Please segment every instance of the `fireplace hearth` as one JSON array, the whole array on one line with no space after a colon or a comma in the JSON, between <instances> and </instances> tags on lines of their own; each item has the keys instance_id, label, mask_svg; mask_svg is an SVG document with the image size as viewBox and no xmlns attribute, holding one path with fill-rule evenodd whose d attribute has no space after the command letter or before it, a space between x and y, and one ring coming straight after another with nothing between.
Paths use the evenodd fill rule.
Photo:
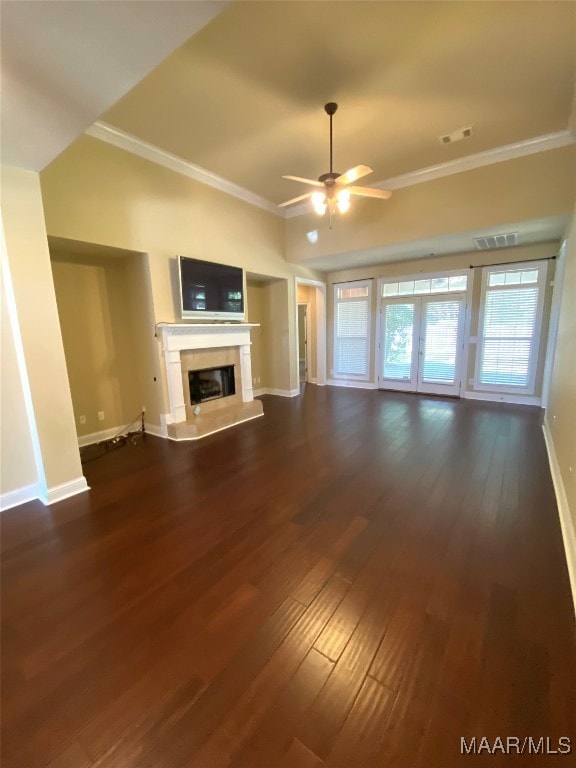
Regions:
<instances>
[{"instance_id":1,"label":"fireplace hearth","mask_svg":"<svg viewBox=\"0 0 576 768\"><path fill-rule=\"evenodd\" d=\"M190 399L190 404L197 404L216 399L232 396L235 394L234 364L224 366L198 370L189 370L188 372Z\"/></svg>"}]
</instances>

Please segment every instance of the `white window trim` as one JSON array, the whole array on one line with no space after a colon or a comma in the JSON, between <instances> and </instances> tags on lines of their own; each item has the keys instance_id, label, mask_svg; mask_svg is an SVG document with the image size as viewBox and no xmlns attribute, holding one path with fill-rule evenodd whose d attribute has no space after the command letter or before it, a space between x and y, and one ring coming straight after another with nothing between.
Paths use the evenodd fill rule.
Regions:
<instances>
[{"instance_id":1,"label":"white window trim","mask_svg":"<svg viewBox=\"0 0 576 768\"><path fill-rule=\"evenodd\" d=\"M474 380L474 390L482 392L507 393L515 393L521 395L534 395L535 383L539 357L540 343L544 302L547 282L548 264L546 260L537 261L520 262L507 265L509 269L503 269L498 265L488 266L483 268L481 293ZM528 373L528 383L525 387L518 386L485 384L480 381L481 364L484 338L483 336L486 292L488 288L492 289L507 290L538 286L538 296L535 320L535 330L530 349L530 361ZM496 271L519 271L538 269L539 273L537 282L504 286L488 286L489 275Z\"/></svg>"},{"instance_id":2,"label":"white window trim","mask_svg":"<svg viewBox=\"0 0 576 768\"><path fill-rule=\"evenodd\" d=\"M370 375L372 359L372 315L373 311L372 304L372 288L373 280L368 279L366 280L360 280L343 282L334 284L334 293L333 297L334 303L333 351L333 370L332 379L340 381L370 381ZM367 372L365 375L357 374L346 374L338 373L336 369L337 324L337 305L342 302L351 301L354 299L340 299L338 296L338 291L344 288L358 288L360 287L368 287L368 319L367 336L368 340L367 351Z\"/></svg>"}]
</instances>

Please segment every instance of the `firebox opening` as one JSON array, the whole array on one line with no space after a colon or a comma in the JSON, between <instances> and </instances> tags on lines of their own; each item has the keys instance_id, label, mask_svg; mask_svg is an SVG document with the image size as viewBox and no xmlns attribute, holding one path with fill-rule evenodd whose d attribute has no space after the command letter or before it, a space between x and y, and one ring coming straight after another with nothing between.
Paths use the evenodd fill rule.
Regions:
<instances>
[{"instance_id":1,"label":"firebox opening","mask_svg":"<svg viewBox=\"0 0 576 768\"><path fill-rule=\"evenodd\" d=\"M231 396L235 394L234 364L220 367L191 371L188 372L190 399L191 404L196 404L210 400Z\"/></svg>"}]
</instances>

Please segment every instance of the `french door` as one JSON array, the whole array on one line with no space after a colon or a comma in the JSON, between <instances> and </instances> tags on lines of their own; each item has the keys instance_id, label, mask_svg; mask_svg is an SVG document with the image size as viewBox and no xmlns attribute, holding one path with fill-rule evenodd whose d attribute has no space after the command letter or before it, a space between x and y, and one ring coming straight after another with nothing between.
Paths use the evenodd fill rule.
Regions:
<instances>
[{"instance_id":1,"label":"french door","mask_svg":"<svg viewBox=\"0 0 576 768\"><path fill-rule=\"evenodd\" d=\"M379 377L378 388L449 395L459 395L462 375L463 329L466 303L464 294L437 296L385 298L381 300L381 331Z\"/></svg>"}]
</instances>

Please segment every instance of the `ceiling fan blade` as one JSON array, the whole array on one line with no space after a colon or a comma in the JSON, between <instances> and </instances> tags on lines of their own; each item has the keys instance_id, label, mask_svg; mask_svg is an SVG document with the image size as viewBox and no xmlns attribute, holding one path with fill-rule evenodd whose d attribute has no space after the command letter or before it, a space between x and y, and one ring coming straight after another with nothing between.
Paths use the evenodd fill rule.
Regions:
<instances>
[{"instance_id":1,"label":"ceiling fan blade","mask_svg":"<svg viewBox=\"0 0 576 768\"><path fill-rule=\"evenodd\" d=\"M324 184L321 182L300 177L288 175L284 175L283 178L300 182L319 187L324 187Z\"/></svg>"},{"instance_id":2,"label":"ceiling fan blade","mask_svg":"<svg viewBox=\"0 0 576 768\"><path fill-rule=\"evenodd\" d=\"M310 192L305 194L304 194L297 197L289 200L280 204L279 203L279 207L284 207L300 201L311 197L314 193Z\"/></svg>"},{"instance_id":3,"label":"ceiling fan blade","mask_svg":"<svg viewBox=\"0 0 576 768\"><path fill-rule=\"evenodd\" d=\"M347 188L350 193L355 195L367 197L371 197L383 199L387 199L392 195L391 191L368 187L351 186L347 187Z\"/></svg>"},{"instance_id":4,"label":"ceiling fan blade","mask_svg":"<svg viewBox=\"0 0 576 768\"><path fill-rule=\"evenodd\" d=\"M364 176L373 172L371 168L365 165L359 165L351 169L350 169L343 174L338 177L336 181L336 185L342 185L349 184Z\"/></svg>"}]
</instances>

